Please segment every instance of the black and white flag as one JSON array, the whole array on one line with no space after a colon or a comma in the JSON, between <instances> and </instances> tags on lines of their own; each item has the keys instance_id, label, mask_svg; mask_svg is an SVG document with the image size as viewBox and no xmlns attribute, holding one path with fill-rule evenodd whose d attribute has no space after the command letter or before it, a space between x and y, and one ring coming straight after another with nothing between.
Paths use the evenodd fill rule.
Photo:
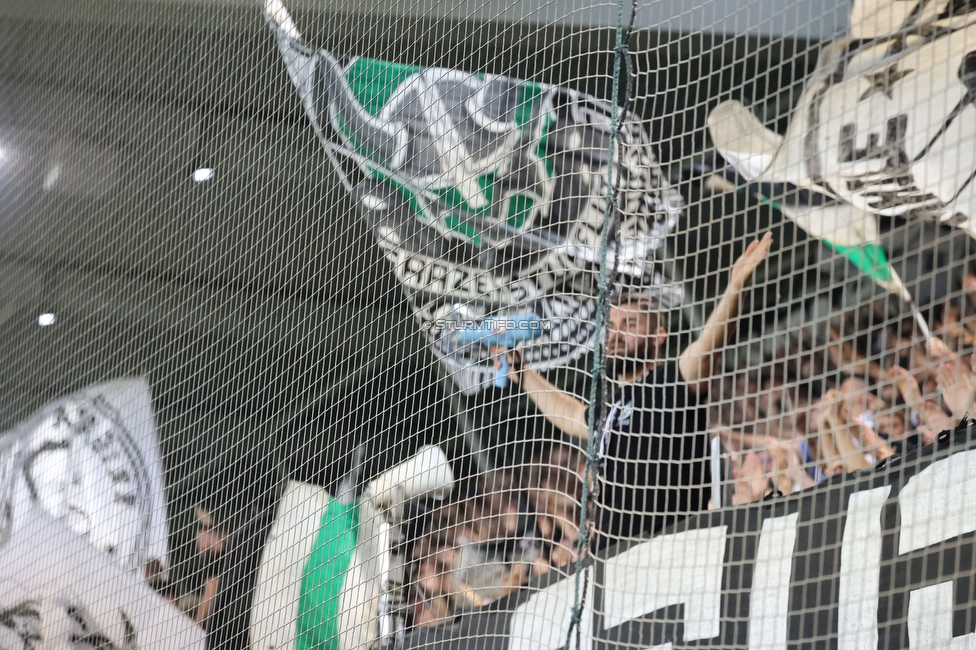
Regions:
<instances>
[{"instance_id":1,"label":"black and white flag","mask_svg":"<svg viewBox=\"0 0 976 650\"><path fill-rule=\"evenodd\" d=\"M4 509L0 525L0 540L21 528L21 517L36 507L67 524L70 529L115 559L123 569L142 575L145 566L155 560L168 569L168 529L162 465L149 386L143 378L131 378L94 385L46 404L25 421L0 436L0 508Z\"/></svg>"},{"instance_id":2,"label":"black and white flag","mask_svg":"<svg viewBox=\"0 0 976 650\"><path fill-rule=\"evenodd\" d=\"M814 235L846 247L872 242L876 227L865 221L867 215L935 219L956 225L976 238L976 55L976 14L967 2L948 0L857 0L852 6L850 32L824 47L815 75L809 80L784 136L765 128L747 108L734 100L719 105L709 116L710 132L720 153L748 180L789 184L828 195L856 209L840 220L808 214L800 224Z\"/></svg>"}]
</instances>

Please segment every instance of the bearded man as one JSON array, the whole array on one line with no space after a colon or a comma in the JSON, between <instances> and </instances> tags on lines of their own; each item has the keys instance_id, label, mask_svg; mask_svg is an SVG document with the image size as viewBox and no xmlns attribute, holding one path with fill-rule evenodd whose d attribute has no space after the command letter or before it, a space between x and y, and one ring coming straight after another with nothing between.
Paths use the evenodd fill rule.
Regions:
<instances>
[{"instance_id":1,"label":"bearded man","mask_svg":"<svg viewBox=\"0 0 976 650\"><path fill-rule=\"evenodd\" d=\"M710 477L705 399L712 374L720 370L721 350L733 336L739 313L740 296L758 265L766 258L773 241L769 232L760 240L753 241L733 266L728 287L697 338L675 360L663 357L667 334L658 305L651 296L641 292L622 293L611 305L606 353L607 374L615 388L611 400L601 400L595 407L610 409L599 439L600 473L594 516L597 548L615 539L643 537L658 532L681 517L706 509L710 488ZM556 387L537 371L521 367L518 353L510 353L510 377L554 426L585 444L588 440L588 406L579 398ZM595 421L599 424L604 420L598 410Z\"/></svg>"}]
</instances>

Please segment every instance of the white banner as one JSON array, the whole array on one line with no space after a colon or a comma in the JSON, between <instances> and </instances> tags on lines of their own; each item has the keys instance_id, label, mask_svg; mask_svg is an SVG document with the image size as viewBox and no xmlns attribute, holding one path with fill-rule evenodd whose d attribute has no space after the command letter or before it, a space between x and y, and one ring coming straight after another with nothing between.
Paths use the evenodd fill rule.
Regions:
<instances>
[{"instance_id":1,"label":"white banner","mask_svg":"<svg viewBox=\"0 0 976 650\"><path fill-rule=\"evenodd\" d=\"M73 531L117 560L124 569L141 572L146 564L157 559L165 570L168 566L168 530L162 466L149 386L143 378L129 378L94 385L48 403L27 420L0 436L0 504L6 515L0 523L0 540L21 529L25 515L37 506L66 523Z\"/></svg>"}]
</instances>

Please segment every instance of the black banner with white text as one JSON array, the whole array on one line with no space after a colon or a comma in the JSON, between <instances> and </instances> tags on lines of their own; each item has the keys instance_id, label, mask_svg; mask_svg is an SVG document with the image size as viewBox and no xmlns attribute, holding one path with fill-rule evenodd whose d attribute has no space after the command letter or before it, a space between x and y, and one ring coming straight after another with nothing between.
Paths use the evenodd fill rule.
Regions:
<instances>
[{"instance_id":1,"label":"black banner with white text","mask_svg":"<svg viewBox=\"0 0 976 650\"><path fill-rule=\"evenodd\" d=\"M600 650L622 646L676 650L680 648L961 648L976 645L976 573L973 562L976 528L976 424L941 436L936 443L904 458L895 457L872 471L835 478L813 489L771 501L706 513L689 519L644 543L618 545L586 565L580 585L583 607L578 646L574 635L571 648ZM566 646L576 591L576 578L549 574L541 583L481 610L459 616L452 624L409 635L406 648L485 650L550 650Z\"/></svg>"}]
</instances>

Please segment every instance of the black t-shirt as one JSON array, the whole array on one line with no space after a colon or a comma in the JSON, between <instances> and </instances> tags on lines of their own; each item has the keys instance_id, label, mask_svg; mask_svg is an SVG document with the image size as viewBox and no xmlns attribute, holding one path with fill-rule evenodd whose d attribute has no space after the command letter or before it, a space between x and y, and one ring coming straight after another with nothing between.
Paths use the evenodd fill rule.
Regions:
<instances>
[{"instance_id":1,"label":"black t-shirt","mask_svg":"<svg viewBox=\"0 0 976 650\"><path fill-rule=\"evenodd\" d=\"M597 531L596 542L601 547L618 537L640 537L657 532L684 516L704 509L707 505L710 483L706 408L700 407L681 375L676 360L654 367L638 382L624 386L616 394L610 409L610 418L600 435L601 469L594 515Z\"/></svg>"}]
</instances>

